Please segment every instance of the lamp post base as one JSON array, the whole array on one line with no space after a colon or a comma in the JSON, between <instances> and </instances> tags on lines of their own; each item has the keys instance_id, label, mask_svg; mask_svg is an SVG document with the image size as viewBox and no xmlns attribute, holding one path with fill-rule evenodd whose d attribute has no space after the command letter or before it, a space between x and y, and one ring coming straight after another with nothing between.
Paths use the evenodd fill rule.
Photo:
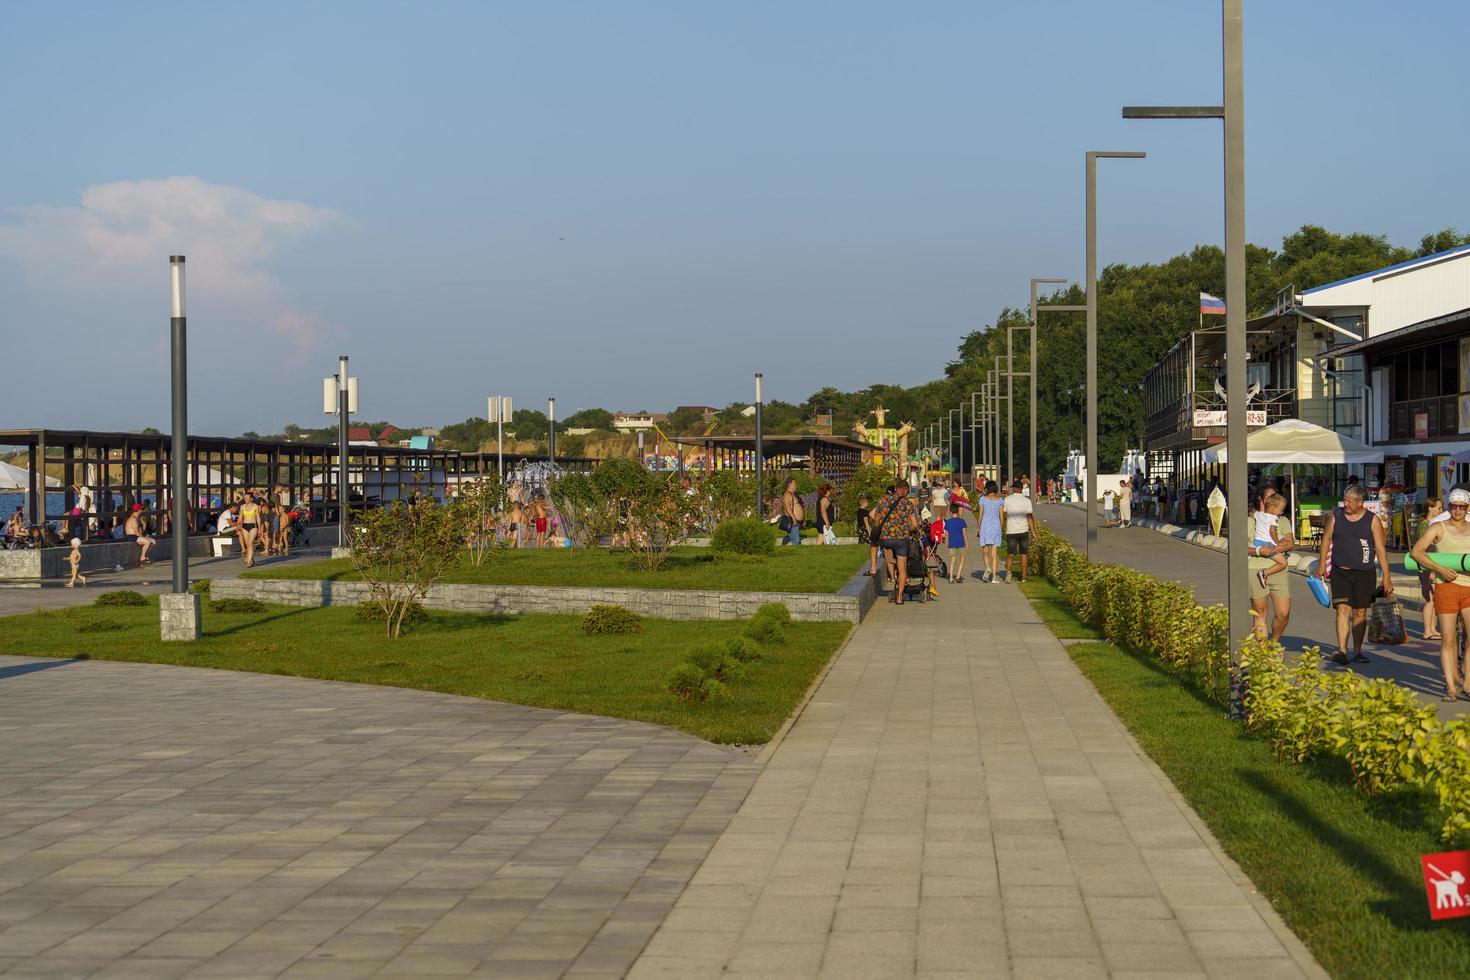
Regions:
<instances>
[{"instance_id":1,"label":"lamp post base","mask_svg":"<svg viewBox=\"0 0 1470 980\"><path fill-rule=\"evenodd\" d=\"M197 641L201 635L201 610L200 595L193 593L165 593L160 596L160 622L161 640L166 641Z\"/></svg>"}]
</instances>

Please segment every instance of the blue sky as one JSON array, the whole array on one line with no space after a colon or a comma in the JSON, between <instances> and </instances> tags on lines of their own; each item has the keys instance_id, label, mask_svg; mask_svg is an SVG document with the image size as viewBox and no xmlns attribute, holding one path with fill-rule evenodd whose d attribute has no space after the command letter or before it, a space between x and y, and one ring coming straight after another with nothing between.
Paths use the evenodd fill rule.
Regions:
<instances>
[{"instance_id":1,"label":"blue sky","mask_svg":"<svg viewBox=\"0 0 1470 980\"><path fill-rule=\"evenodd\" d=\"M765 371L767 397L799 400L820 387L917 382L937 376L962 335L1024 299L1030 275L1081 276L1083 151L1142 148L1150 159L1101 164L1102 262L1155 260L1221 237L1219 124L1121 121L1122 104L1219 102L1218 2L862 3L354 3L250 5L8 4L1 10L0 109L10 136L0 162L0 310L7 348L51 369L11 371L0 391L0 426L167 427L167 254L188 254L194 431L225 434L320 420L320 379L345 351L362 383L362 414L407 425L440 424L483 413L487 393L511 394L521 406L647 408L748 399L752 371ZM1304 222L1382 233L1403 244L1444 226L1470 227L1464 97L1454 74L1470 19L1464 5L1288 2L1246 4L1248 238L1271 246Z\"/></svg>"}]
</instances>

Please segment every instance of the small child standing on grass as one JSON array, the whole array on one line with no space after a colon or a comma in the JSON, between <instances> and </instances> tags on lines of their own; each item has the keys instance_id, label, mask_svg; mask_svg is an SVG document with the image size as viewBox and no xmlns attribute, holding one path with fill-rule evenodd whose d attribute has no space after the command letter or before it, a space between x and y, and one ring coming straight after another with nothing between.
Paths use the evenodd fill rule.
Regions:
<instances>
[{"instance_id":1,"label":"small child standing on grass","mask_svg":"<svg viewBox=\"0 0 1470 980\"><path fill-rule=\"evenodd\" d=\"M70 542L71 549L66 559L70 566L70 578L66 585L67 588L73 588L79 581L82 586L86 585L86 577L80 575L79 571L82 558L81 553L81 539L73 537Z\"/></svg>"},{"instance_id":2,"label":"small child standing on grass","mask_svg":"<svg viewBox=\"0 0 1470 980\"><path fill-rule=\"evenodd\" d=\"M961 512L961 507L953 504L948 508L949 515L944 521L944 526L947 536L949 581L953 583L961 582L966 547L967 523Z\"/></svg>"},{"instance_id":3,"label":"small child standing on grass","mask_svg":"<svg viewBox=\"0 0 1470 980\"><path fill-rule=\"evenodd\" d=\"M1263 507L1254 513L1254 526L1253 545L1258 548L1275 546L1279 544L1279 536L1278 521L1285 508L1286 502L1284 497L1276 493L1265 501ZM1274 564L1270 567L1257 572L1257 580L1264 589L1269 577L1287 569L1287 553L1278 553L1270 556Z\"/></svg>"}]
</instances>

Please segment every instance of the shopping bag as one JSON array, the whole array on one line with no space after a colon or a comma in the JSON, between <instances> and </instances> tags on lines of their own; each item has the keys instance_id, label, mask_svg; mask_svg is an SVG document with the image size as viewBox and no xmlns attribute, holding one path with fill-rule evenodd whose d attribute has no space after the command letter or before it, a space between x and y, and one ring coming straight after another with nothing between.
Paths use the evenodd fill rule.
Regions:
<instances>
[{"instance_id":1,"label":"shopping bag","mask_svg":"<svg viewBox=\"0 0 1470 980\"><path fill-rule=\"evenodd\" d=\"M1370 642L1387 645L1398 645L1407 642L1407 632L1402 607L1397 600L1391 597L1376 599L1369 619L1368 638Z\"/></svg>"}]
</instances>

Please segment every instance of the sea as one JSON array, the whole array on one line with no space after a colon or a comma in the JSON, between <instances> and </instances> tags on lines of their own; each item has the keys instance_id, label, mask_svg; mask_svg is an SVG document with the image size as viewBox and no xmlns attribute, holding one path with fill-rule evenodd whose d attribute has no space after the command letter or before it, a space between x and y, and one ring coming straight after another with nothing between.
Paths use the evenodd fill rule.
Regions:
<instances>
[{"instance_id":1,"label":"sea","mask_svg":"<svg viewBox=\"0 0 1470 980\"><path fill-rule=\"evenodd\" d=\"M25 495L20 492L0 492L0 522L7 521L16 508L24 505ZM65 505L65 499L64 492L53 490L47 490L47 512L55 515L61 513Z\"/></svg>"}]
</instances>

